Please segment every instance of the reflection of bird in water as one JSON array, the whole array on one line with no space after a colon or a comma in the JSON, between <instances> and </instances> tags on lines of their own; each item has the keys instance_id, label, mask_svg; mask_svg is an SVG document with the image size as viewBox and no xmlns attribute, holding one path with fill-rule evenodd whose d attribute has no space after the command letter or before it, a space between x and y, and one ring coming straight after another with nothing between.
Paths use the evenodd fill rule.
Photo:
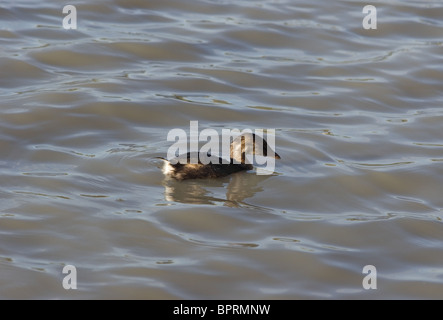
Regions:
<instances>
[{"instance_id":1,"label":"reflection of bird in water","mask_svg":"<svg viewBox=\"0 0 443 320\"><path fill-rule=\"evenodd\" d=\"M221 204L230 207L252 206L243 200L253 197L254 195L263 191L263 182L267 179L271 177L271 175L242 174L218 179L205 179L200 181L191 179L183 181L178 181L174 179L166 179L163 181L165 201L193 204Z\"/></svg>"},{"instance_id":2,"label":"reflection of bird in water","mask_svg":"<svg viewBox=\"0 0 443 320\"><path fill-rule=\"evenodd\" d=\"M223 193L217 191L220 190L225 190L224 186L227 182L223 179L199 181L198 183L194 180L188 180L182 183L173 179L164 180L163 185L165 189L164 195L166 200L172 202L176 202L192 204L209 204L222 203L226 201L223 197Z\"/></svg>"},{"instance_id":3,"label":"reflection of bird in water","mask_svg":"<svg viewBox=\"0 0 443 320\"><path fill-rule=\"evenodd\" d=\"M263 186L262 182L271 177L270 175L259 175L251 174L246 178L242 175L234 175L231 179L229 183L226 188L226 201L225 205L230 206L237 206L242 203L246 199L254 196L254 195L263 191Z\"/></svg>"},{"instance_id":4,"label":"reflection of bird in water","mask_svg":"<svg viewBox=\"0 0 443 320\"><path fill-rule=\"evenodd\" d=\"M206 164L202 163L202 154L188 152L186 156L168 160L161 158L164 162L163 171L165 175L179 180L203 178L217 178L226 176L236 172L254 169L252 165L246 161L246 155L270 156L280 160L280 156L275 151L270 148L265 140L259 136L252 133L246 133L234 139L230 146L230 158L229 162L221 158L213 156L209 154L203 155L206 159L212 159ZM186 158L186 163L180 163L182 157Z\"/></svg>"}]
</instances>

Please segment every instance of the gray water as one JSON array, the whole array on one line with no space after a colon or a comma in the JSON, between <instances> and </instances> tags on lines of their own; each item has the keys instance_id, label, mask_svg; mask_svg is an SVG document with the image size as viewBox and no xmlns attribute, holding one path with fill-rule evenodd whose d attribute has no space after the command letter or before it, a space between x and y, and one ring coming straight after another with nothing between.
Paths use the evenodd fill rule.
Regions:
<instances>
[{"instance_id":1,"label":"gray water","mask_svg":"<svg viewBox=\"0 0 443 320\"><path fill-rule=\"evenodd\" d=\"M401 299L443 299L443 110L442 105L443 3L439 1L376 1L377 29L363 29L365 1L185 1L143 0L76 1L77 29L63 29L63 7L69 2L52 0L41 2L21 0L0 3L0 298L9 299ZM174 127L189 131L189 121L198 121L201 129L275 129L276 150L281 156L272 175L257 175L254 170L215 180L169 181L163 177L157 157L165 157L171 144L166 135ZM76 267L77 289L63 289L64 266ZM376 289L364 289L366 264L376 267Z\"/></svg>"}]
</instances>

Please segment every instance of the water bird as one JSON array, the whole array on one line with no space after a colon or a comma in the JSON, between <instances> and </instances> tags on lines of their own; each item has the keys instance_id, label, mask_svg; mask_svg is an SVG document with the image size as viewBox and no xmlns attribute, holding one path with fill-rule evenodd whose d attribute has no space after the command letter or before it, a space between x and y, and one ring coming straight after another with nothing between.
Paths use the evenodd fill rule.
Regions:
<instances>
[{"instance_id":1,"label":"water bird","mask_svg":"<svg viewBox=\"0 0 443 320\"><path fill-rule=\"evenodd\" d=\"M253 133L245 133L234 139L230 145L230 157L229 162L219 157L213 156L209 154L203 155L208 158L211 157L211 161L205 165L206 161L201 161L202 156L199 152L187 152L186 157L180 156L175 159L168 159L157 157L164 161L162 171L167 177L171 177L177 180L211 178L217 178L224 177L237 172L243 171L252 170L253 166L250 162L245 160L247 155L256 155L281 159L281 157L269 146L265 139ZM186 163L180 163L178 158L187 158Z\"/></svg>"}]
</instances>

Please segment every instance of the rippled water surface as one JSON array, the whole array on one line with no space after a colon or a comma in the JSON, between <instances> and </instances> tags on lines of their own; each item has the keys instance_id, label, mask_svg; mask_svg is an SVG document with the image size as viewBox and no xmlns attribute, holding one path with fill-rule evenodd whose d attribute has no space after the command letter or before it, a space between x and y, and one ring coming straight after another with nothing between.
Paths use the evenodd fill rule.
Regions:
<instances>
[{"instance_id":1,"label":"rippled water surface","mask_svg":"<svg viewBox=\"0 0 443 320\"><path fill-rule=\"evenodd\" d=\"M443 298L443 88L443 3L439 1L381 1L372 3L377 9L377 30L365 30L362 25L364 1L197 0L193 1L128 0L74 1L77 12L77 30L63 29L63 7L67 1L7 1L0 3L0 299L293 299L344 298L348 299ZM199 122L199 129L275 129L276 150L281 156L273 175L257 175L254 170L215 180L165 181L157 157L164 157L172 142L166 140L169 131L177 127L188 131L191 119ZM69 264L77 269L77 290L64 290L62 269ZM376 289L364 289L365 265L376 267Z\"/></svg>"}]
</instances>

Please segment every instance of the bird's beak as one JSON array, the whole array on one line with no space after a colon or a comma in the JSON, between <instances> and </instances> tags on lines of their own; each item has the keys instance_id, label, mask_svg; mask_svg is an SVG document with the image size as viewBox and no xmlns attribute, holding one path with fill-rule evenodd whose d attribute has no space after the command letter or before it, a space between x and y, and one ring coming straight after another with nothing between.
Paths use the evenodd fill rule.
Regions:
<instances>
[{"instance_id":1,"label":"bird's beak","mask_svg":"<svg viewBox=\"0 0 443 320\"><path fill-rule=\"evenodd\" d=\"M281 159L281 158L276 152L275 155L275 159Z\"/></svg>"}]
</instances>

